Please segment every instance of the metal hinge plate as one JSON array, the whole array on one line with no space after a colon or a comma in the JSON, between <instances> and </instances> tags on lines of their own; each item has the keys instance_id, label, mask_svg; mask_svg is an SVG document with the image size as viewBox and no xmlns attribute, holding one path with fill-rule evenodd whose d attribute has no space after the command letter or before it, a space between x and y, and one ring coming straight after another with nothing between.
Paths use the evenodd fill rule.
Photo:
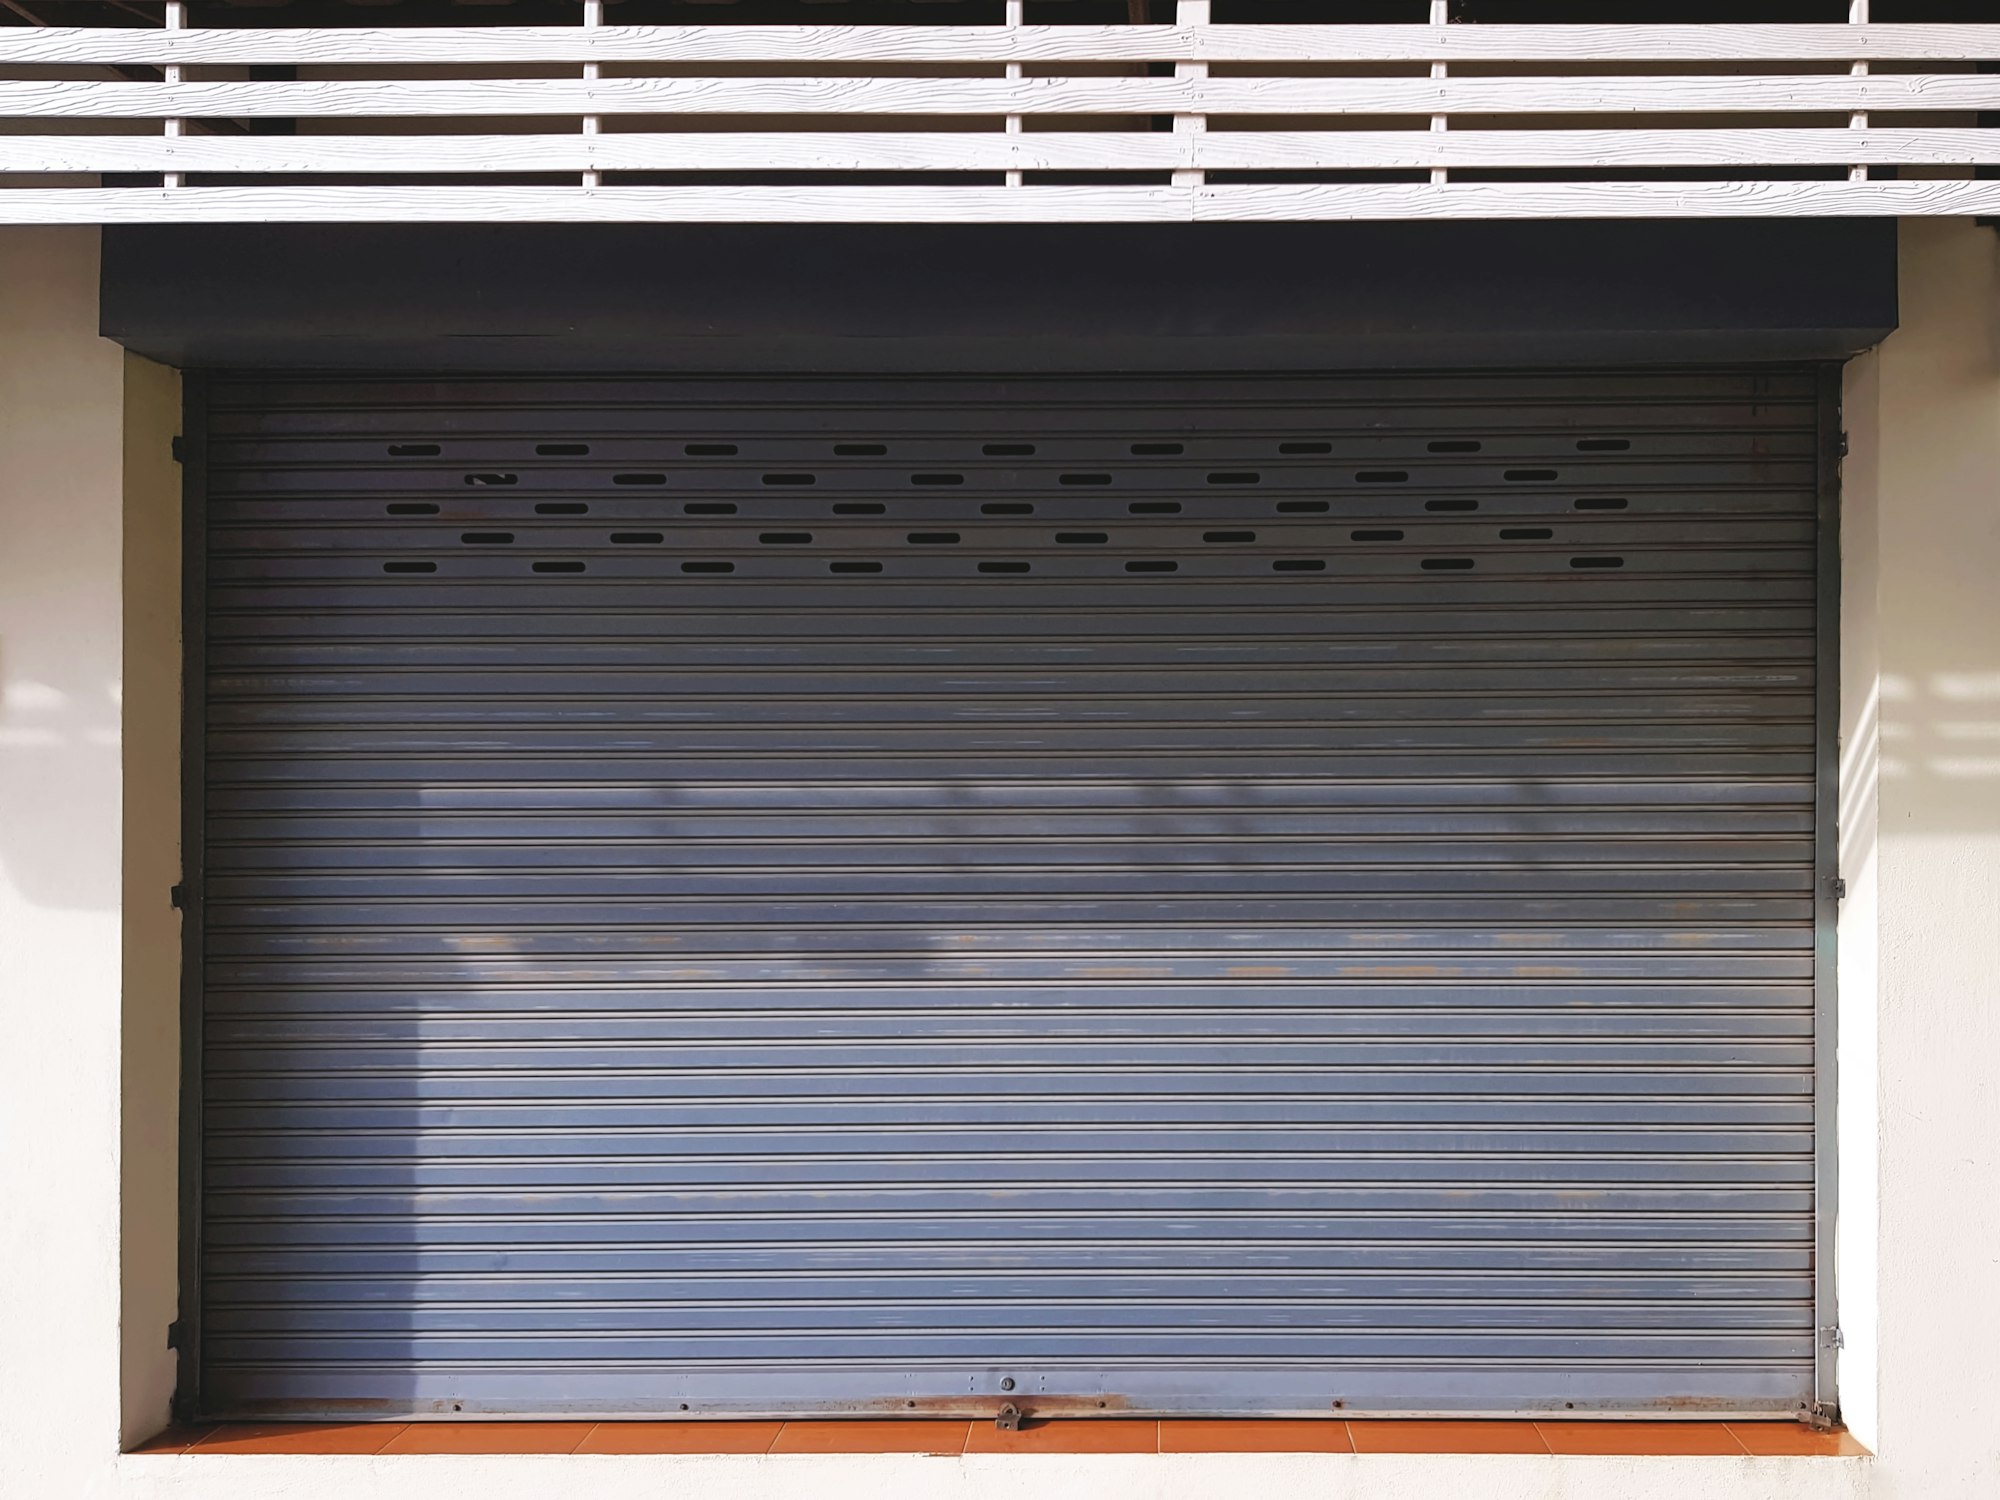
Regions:
<instances>
[{"instance_id":1,"label":"metal hinge plate","mask_svg":"<svg viewBox=\"0 0 2000 1500\"><path fill-rule=\"evenodd\" d=\"M166 1344L169 1349L178 1350L184 1348L186 1343L187 1328L184 1320L175 1320L169 1323L166 1333Z\"/></svg>"},{"instance_id":2,"label":"metal hinge plate","mask_svg":"<svg viewBox=\"0 0 2000 1500\"><path fill-rule=\"evenodd\" d=\"M1848 886L1844 878L1832 877L1827 881L1827 889L1829 897L1836 902L1845 900L1848 895Z\"/></svg>"},{"instance_id":3,"label":"metal hinge plate","mask_svg":"<svg viewBox=\"0 0 2000 1500\"><path fill-rule=\"evenodd\" d=\"M185 438L179 434L171 437L170 450L172 460L177 463L185 463Z\"/></svg>"},{"instance_id":4,"label":"metal hinge plate","mask_svg":"<svg viewBox=\"0 0 2000 1500\"><path fill-rule=\"evenodd\" d=\"M184 883L175 883L170 887L169 896L172 909L179 910L185 910L187 903L187 889Z\"/></svg>"}]
</instances>

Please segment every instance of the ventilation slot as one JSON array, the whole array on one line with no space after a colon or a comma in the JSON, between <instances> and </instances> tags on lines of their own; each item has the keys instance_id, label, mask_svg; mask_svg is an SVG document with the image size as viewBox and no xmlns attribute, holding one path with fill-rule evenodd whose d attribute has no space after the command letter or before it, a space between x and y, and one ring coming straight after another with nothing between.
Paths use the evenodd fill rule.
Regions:
<instances>
[{"instance_id":1,"label":"ventilation slot","mask_svg":"<svg viewBox=\"0 0 2000 1500\"><path fill-rule=\"evenodd\" d=\"M737 455L739 451L738 445L726 443L692 443L684 446L683 452L689 457L724 457Z\"/></svg>"},{"instance_id":2,"label":"ventilation slot","mask_svg":"<svg viewBox=\"0 0 2000 1500\"><path fill-rule=\"evenodd\" d=\"M1101 532L1064 532L1056 534L1055 540L1058 544L1071 545L1089 545L1106 543L1109 539L1108 534Z\"/></svg>"},{"instance_id":3,"label":"ventilation slot","mask_svg":"<svg viewBox=\"0 0 2000 1500\"><path fill-rule=\"evenodd\" d=\"M553 573L575 574L586 571L586 565L583 561L560 560L535 561L531 566L533 572L546 574Z\"/></svg>"},{"instance_id":4,"label":"ventilation slot","mask_svg":"<svg viewBox=\"0 0 2000 1500\"><path fill-rule=\"evenodd\" d=\"M816 483L816 475L808 472L780 472L762 474L762 483L767 486L809 486Z\"/></svg>"},{"instance_id":5,"label":"ventilation slot","mask_svg":"<svg viewBox=\"0 0 2000 1500\"><path fill-rule=\"evenodd\" d=\"M1580 511L1621 511L1628 508L1629 503L1628 499L1617 497L1592 497L1576 499L1573 503L1573 508Z\"/></svg>"},{"instance_id":6,"label":"ventilation slot","mask_svg":"<svg viewBox=\"0 0 2000 1500\"><path fill-rule=\"evenodd\" d=\"M1183 508L1181 502L1165 501L1144 501L1128 503L1128 513L1136 515L1156 515L1179 514Z\"/></svg>"},{"instance_id":7,"label":"ventilation slot","mask_svg":"<svg viewBox=\"0 0 2000 1500\"><path fill-rule=\"evenodd\" d=\"M499 472L478 472L466 474L463 481L468 485L483 487L506 487L518 484L519 476L513 473Z\"/></svg>"},{"instance_id":8,"label":"ventilation slot","mask_svg":"<svg viewBox=\"0 0 2000 1500\"><path fill-rule=\"evenodd\" d=\"M1434 454L1468 454L1481 452L1484 444L1477 440L1435 440L1427 443L1427 451Z\"/></svg>"},{"instance_id":9,"label":"ventilation slot","mask_svg":"<svg viewBox=\"0 0 2000 1500\"><path fill-rule=\"evenodd\" d=\"M387 451L390 456L401 457L423 457L438 456L441 452L440 445L433 443L403 443L387 445Z\"/></svg>"},{"instance_id":10,"label":"ventilation slot","mask_svg":"<svg viewBox=\"0 0 2000 1500\"><path fill-rule=\"evenodd\" d=\"M1615 438L1578 439L1575 446L1579 452L1622 452L1631 450L1632 444L1630 440Z\"/></svg>"},{"instance_id":11,"label":"ventilation slot","mask_svg":"<svg viewBox=\"0 0 2000 1500\"><path fill-rule=\"evenodd\" d=\"M437 572L437 563L428 561L389 561L382 564L383 572L390 574L428 574Z\"/></svg>"},{"instance_id":12,"label":"ventilation slot","mask_svg":"<svg viewBox=\"0 0 2000 1500\"><path fill-rule=\"evenodd\" d=\"M758 541L763 545L803 545L812 543L813 535L809 532L764 532L759 534Z\"/></svg>"},{"instance_id":13,"label":"ventilation slot","mask_svg":"<svg viewBox=\"0 0 2000 1500\"><path fill-rule=\"evenodd\" d=\"M1535 483L1552 482L1559 478L1559 471L1552 469L1510 469L1503 472L1503 478L1509 482L1520 483L1531 482Z\"/></svg>"},{"instance_id":14,"label":"ventilation slot","mask_svg":"<svg viewBox=\"0 0 2000 1500\"><path fill-rule=\"evenodd\" d=\"M1278 452L1285 455L1310 456L1330 455L1333 451L1333 443L1324 441L1295 441L1280 443Z\"/></svg>"},{"instance_id":15,"label":"ventilation slot","mask_svg":"<svg viewBox=\"0 0 2000 1500\"><path fill-rule=\"evenodd\" d=\"M983 561L978 564L978 571L987 574L1024 574L1031 571L1031 563L1016 561Z\"/></svg>"},{"instance_id":16,"label":"ventilation slot","mask_svg":"<svg viewBox=\"0 0 2000 1500\"><path fill-rule=\"evenodd\" d=\"M543 502L535 504L535 514L555 516L588 514L588 504L579 502Z\"/></svg>"},{"instance_id":17,"label":"ventilation slot","mask_svg":"<svg viewBox=\"0 0 2000 1500\"><path fill-rule=\"evenodd\" d=\"M1354 542L1396 542L1404 539L1406 533L1399 529L1365 529L1352 531L1349 535Z\"/></svg>"},{"instance_id":18,"label":"ventilation slot","mask_svg":"<svg viewBox=\"0 0 2000 1500\"><path fill-rule=\"evenodd\" d=\"M1535 541L1552 539L1554 534L1550 528L1503 528L1499 534L1502 540L1515 541Z\"/></svg>"},{"instance_id":19,"label":"ventilation slot","mask_svg":"<svg viewBox=\"0 0 2000 1500\"><path fill-rule=\"evenodd\" d=\"M587 456L591 450L587 444L573 443L545 443L537 445L535 451L538 456L556 457Z\"/></svg>"},{"instance_id":20,"label":"ventilation slot","mask_svg":"<svg viewBox=\"0 0 2000 1500\"><path fill-rule=\"evenodd\" d=\"M1617 556L1579 556L1570 558L1569 566L1573 569L1621 569L1625 564L1624 558Z\"/></svg>"},{"instance_id":21,"label":"ventilation slot","mask_svg":"<svg viewBox=\"0 0 2000 1500\"><path fill-rule=\"evenodd\" d=\"M1272 564L1273 571L1282 572L1324 572L1327 565L1324 560L1312 559L1277 559Z\"/></svg>"},{"instance_id":22,"label":"ventilation slot","mask_svg":"<svg viewBox=\"0 0 2000 1500\"><path fill-rule=\"evenodd\" d=\"M655 545L663 543L664 535L659 532L620 532L609 535L610 543L621 545Z\"/></svg>"},{"instance_id":23,"label":"ventilation slot","mask_svg":"<svg viewBox=\"0 0 2000 1500\"><path fill-rule=\"evenodd\" d=\"M391 515L404 516L435 515L439 513L439 507L436 503L422 502L393 502L386 505L386 512Z\"/></svg>"},{"instance_id":24,"label":"ventilation slot","mask_svg":"<svg viewBox=\"0 0 2000 1500\"><path fill-rule=\"evenodd\" d=\"M1105 486L1112 484L1112 475L1108 473L1064 473L1059 476L1059 483L1065 486Z\"/></svg>"},{"instance_id":25,"label":"ventilation slot","mask_svg":"<svg viewBox=\"0 0 2000 1500\"><path fill-rule=\"evenodd\" d=\"M1124 570L1129 573L1147 573L1152 574L1177 572L1179 566L1177 562L1168 560L1132 560L1124 563Z\"/></svg>"},{"instance_id":26,"label":"ventilation slot","mask_svg":"<svg viewBox=\"0 0 2000 1500\"><path fill-rule=\"evenodd\" d=\"M691 516L727 516L736 514L738 507L732 502L690 502L683 506L684 513Z\"/></svg>"},{"instance_id":27,"label":"ventilation slot","mask_svg":"<svg viewBox=\"0 0 2000 1500\"><path fill-rule=\"evenodd\" d=\"M990 516L1009 516L1032 515L1035 509L1032 503L1018 502L990 502L981 505L981 513Z\"/></svg>"},{"instance_id":28,"label":"ventilation slot","mask_svg":"<svg viewBox=\"0 0 2000 1500\"><path fill-rule=\"evenodd\" d=\"M865 443L845 443L835 445L833 451L836 456L845 457L875 457L886 456L888 449L886 445Z\"/></svg>"},{"instance_id":29,"label":"ventilation slot","mask_svg":"<svg viewBox=\"0 0 2000 1500\"><path fill-rule=\"evenodd\" d=\"M958 532L912 532L907 534L907 541L914 545L950 545L957 544L962 540Z\"/></svg>"},{"instance_id":30,"label":"ventilation slot","mask_svg":"<svg viewBox=\"0 0 2000 1500\"><path fill-rule=\"evenodd\" d=\"M964 475L959 473L920 473L911 475L910 481L913 485L929 487L955 486L964 484Z\"/></svg>"},{"instance_id":31,"label":"ventilation slot","mask_svg":"<svg viewBox=\"0 0 2000 1500\"><path fill-rule=\"evenodd\" d=\"M1480 503L1476 500L1458 499L1435 499L1425 502L1425 509L1430 512L1452 512L1457 513L1478 511Z\"/></svg>"},{"instance_id":32,"label":"ventilation slot","mask_svg":"<svg viewBox=\"0 0 2000 1500\"><path fill-rule=\"evenodd\" d=\"M1331 508L1330 502L1319 500L1293 500L1279 502L1275 509L1282 514L1323 514L1329 512Z\"/></svg>"},{"instance_id":33,"label":"ventilation slot","mask_svg":"<svg viewBox=\"0 0 2000 1500\"><path fill-rule=\"evenodd\" d=\"M1210 531L1203 534L1204 543L1231 544L1254 543L1258 535L1253 531Z\"/></svg>"},{"instance_id":34,"label":"ventilation slot","mask_svg":"<svg viewBox=\"0 0 2000 1500\"><path fill-rule=\"evenodd\" d=\"M832 505L832 512L837 515L880 515L886 513L886 505L876 502L843 502Z\"/></svg>"},{"instance_id":35,"label":"ventilation slot","mask_svg":"<svg viewBox=\"0 0 2000 1500\"><path fill-rule=\"evenodd\" d=\"M1238 486L1255 485L1261 482L1261 475L1255 472L1243 471L1210 472L1207 476L1207 484L1221 486Z\"/></svg>"},{"instance_id":36,"label":"ventilation slot","mask_svg":"<svg viewBox=\"0 0 2000 1500\"><path fill-rule=\"evenodd\" d=\"M1147 457L1156 456L1179 456L1185 452L1184 444L1177 442L1141 442L1130 445L1130 452L1135 456Z\"/></svg>"},{"instance_id":37,"label":"ventilation slot","mask_svg":"<svg viewBox=\"0 0 2000 1500\"><path fill-rule=\"evenodd\" d=\"M467 532L461 534L461 543L468 545L505 545L515 542L515 534L508 532Z\"/></svg>"},{"instance_id":38,"label":"ventilation slot","mask_svg":"<svg viewBox=\"0 0 2000 1500\"><path fill-rule=\"evenodd\" d=\"M1421 559L1421 569L1433 571L1458 571L1469 570L1474 567L1474 559L1465 557L1440 557Z\"/></svg>"},{"instance_id":39,"label":"ventilation slot","mask_svg":"<svg viewBox=\"0 0 2000 1500\"><path fill-rule=\"evenodd\" d=\"M613 474L613 484L620 486L660 486L666 484L666 474L659 472L629 472Z\"/></svg>"},{"instance_id":40,"label":"ventilation slot","mask_svg":"<svg viewBox=\"0 0 2000 1500\"><path fill-rule=\"evenodd\" d=\"M1356 483L1367 484L1394 484L1407 482L1410 476L1407 471L1397 470L1370 470L1358 472L1355 476Z\"/></svg>"},{"instance_id":41,"label":"ventilation slot","mask_svg":"<svg viewBox=\"0 0 2000 1500\"><path fill-rule=\"evenodd\" d=\"M726 561L686 561L680 564L680 571L689 574L726 574L735 572L735 563Z\"/></svg>"},{"instance_id":42,"label":"ventilation slot","mask_svg":"<svg viewBox=\"0 0 2000 1500\"><path fill-rule=\"evenodd\" d=\"M883 563L871 561L837 561L829 564L829 572L836 574L876 574L883 571Z\"/></svg>"},{"instance_id":43,"label":"ventilation slot","mask_svg":"<svg viewBox=\"0 0 2000 1500\"><path fill-rule=\"evenodd\" d=\"M981 450L986 457L1020 457L1033 456L1037 450L1035 444L1019 443L988 443Z\"/></svg>"}]
</instances>

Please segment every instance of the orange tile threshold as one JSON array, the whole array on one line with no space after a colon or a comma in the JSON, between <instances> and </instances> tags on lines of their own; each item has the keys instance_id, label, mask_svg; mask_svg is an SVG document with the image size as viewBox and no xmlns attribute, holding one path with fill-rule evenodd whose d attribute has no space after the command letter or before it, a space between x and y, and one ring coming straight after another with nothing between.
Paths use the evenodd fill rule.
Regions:
<instances>
[{"instance_id":1,"label":"orange tile threshold","mask_svg":"<svg viewBox=\"0 0 2000 1500\"><path fill-rule=\"evenodd\" d=\"M797 1421L566 1422L230 1423L168 1429L133 1451L146 1454L199 1456L240 1454L349 1455L449 1454L754 1455L900 1454L904 1455L1284 1453L1618 1456L1865 1457L1868 1451L1843 1431L1820 1433L1789 1422L1417 1420L1100 1419L1032 1421L1019 1432L1003 1432L987 1421L820 1419Z\"/></svg>"}]
</instances>

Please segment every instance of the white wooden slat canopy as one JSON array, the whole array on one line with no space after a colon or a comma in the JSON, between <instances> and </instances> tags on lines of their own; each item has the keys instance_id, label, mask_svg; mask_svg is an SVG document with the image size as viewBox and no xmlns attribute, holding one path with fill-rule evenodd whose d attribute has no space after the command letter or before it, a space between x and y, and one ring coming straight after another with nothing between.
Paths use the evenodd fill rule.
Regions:
<instances>
[{"instance_id":1,"label":"white wooden slat canopy","mask_svg":"<svg viewBox=\"0 0 2000 1500\"><path fill-rule=\"evenodd\" d=\"M2000 71L2000 24L1633 25L1411 25L1209 24L1184 0L1178 25L773 25L449 27L0 27L0 222L399 221L982 221L2000 214Z\"/></svg>"}]
</instances>

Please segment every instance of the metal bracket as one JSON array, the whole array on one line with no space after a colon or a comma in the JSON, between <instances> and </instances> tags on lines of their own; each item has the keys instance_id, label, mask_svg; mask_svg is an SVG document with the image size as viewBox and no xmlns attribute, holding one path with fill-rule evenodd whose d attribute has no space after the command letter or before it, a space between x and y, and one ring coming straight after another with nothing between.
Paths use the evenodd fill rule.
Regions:
<instances>
[{"instance_id":1,"label":"metal bracket","mask_svg":"<svg viewBox=\"0 0 2000 1500\"><path fill-rule=\"evenodd\" d=\"M186 448L184 436L176 435L171 438L170 445L171 460L177 463L184 463L186 456Z\"/></svg>"},{"instance_id":2,"label":"metal bracket","mask_svg":"<svg viewBox=\"0 0 2000 1500\"><path fill-rule=\"evenodd\" d=\"M1838 1325L1823 1325L1817 1329L1818 1338L1822 1347L1834 1349L1845 1348L1844 1331Z\"/></svg>"},{"instance_id":3,"label":"metal bracket","mask_svg":"<svg viewBox=\"0 0 2000 1500\"><path fill-rule=\"evenodd\" d=\"M185 1321L177 1319L169 1323L166 1332L166 1347L177 1351L186 1347L187 1328Z\"/></svg>"},{"instance_id":4,"label":"metal bracket","mask_svg":"<svg viewBox=\"0 0 2000 1500\"><path fill-rule=\"evenodd\" d=\"M1846 900L1848 893L1848 886L1844 878L1832 877L1827 880L1827 891L1830 898L1837 902Z\"/></svg>"},{"instance_id":5,"label":"metal bracket","mask_svg":"<svg viewBox=\"0 0 2000 1500\"><path fill-rule=\"evenodd\" d=\"M1835 1430L1841 1425L1839 1412L1837 1407L1816 1403L1801 1411L1800 1422L1811 1430L1818 1432L1826 1432Z\"/></svg>"},{"instance_id":6,"label":"metal bracket","mask_svg":"<svg viewBox=\"0 0 2000 1500\"><path fill-rule=\"evenodd\" d=\"M185 910L187 906L188 893L185 883L175 883L170 887L169 896L171 908L175 910Z\"/></svg>"},{"instance_id":7,"label":"metal bracket","mask_svg":"<svg viewBox=\"0 0 2000 1500\"><path fill-rule=\"evenodd\" d=\"M1001 1408L995 1419L996 1430L1004 1432L1019 1432L1025 1413L1016 1405L1009 1402Z\"/></svg>"}]
</instances>

